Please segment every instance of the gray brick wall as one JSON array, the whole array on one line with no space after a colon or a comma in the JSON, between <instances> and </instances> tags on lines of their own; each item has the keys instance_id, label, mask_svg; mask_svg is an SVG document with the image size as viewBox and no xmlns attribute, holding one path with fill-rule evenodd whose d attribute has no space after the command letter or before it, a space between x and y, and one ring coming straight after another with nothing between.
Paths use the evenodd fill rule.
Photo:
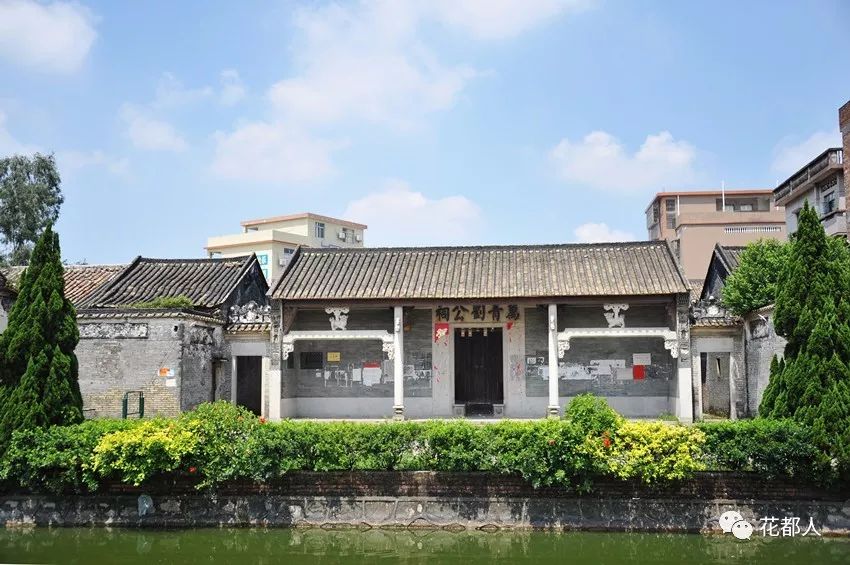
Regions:
<instances>
[{"instance_id":1,"label":"gray brick wall","mask_svg":"<svg viewBox=\"0 0 850 565\"><path fill-rule=\"evenodd\" d=\"M592 377L588 379L559 380L559 396L572 396L586 392L607 396L667 396L670 392L671 382L675 377L675 361L665 349L660 338L587 338L573 339L562 360L569 375L582 369ZM548 364L547 312L540 308L528 308L524 310L526 325L525 353L526 357L526 395L532 397L544 397L548 395L548 381L542 378L542 367ZM558 314L559 330L578 327L607 327L601 304L590 306L560 306ZM666 304L631 306L626 313L626 327L667 327L671 324L669 310ZM625 368L613 370L612 375L598 375L590 366L590 360L625 360ZM633 380L633 357L634 353L650 353L652 363L647 369L643 380ZM532 358L536 358L535 367L527 362Z\"/></svg>"},{"instance_id":2,"label":"gray brick wall","mask_svg":"<svg viewBox=\"0 0 850 565\"><path fill-rule=\"evenodd\" d=\"M174 416L212 398L213 372L213 358L222 352L221 329L188 319L170 318L129 318L111 321L79 319L81 334L95 336L82 338L76 349L79 364L80 386L84 401L84 408L93 410L97 417L120 417L123 397L126 391L141 390L145 395L145 416ZM125 337L127 323L146 327L145 337ZM229 369L223 366L219 371L219 394L229 389ZM160 367L174 370L173 381L159 376Z\"/></svg>"},{"instance_id":3,"label":"gray brick wall","mask_svg":"<svg viewBox=\"0 0 850 565\"><path fill-rule=\"evenodd\" d=\"M746 372L748 407L749 415L757 416L760 402L769 381L771 360L775 356L783 356L786 340L776 334L772 321L773 317L773 310L762 310L760 315L767 319L765 321L757 314L750 314L745 321L746 343Z\"/></svg>"}]
</instances>

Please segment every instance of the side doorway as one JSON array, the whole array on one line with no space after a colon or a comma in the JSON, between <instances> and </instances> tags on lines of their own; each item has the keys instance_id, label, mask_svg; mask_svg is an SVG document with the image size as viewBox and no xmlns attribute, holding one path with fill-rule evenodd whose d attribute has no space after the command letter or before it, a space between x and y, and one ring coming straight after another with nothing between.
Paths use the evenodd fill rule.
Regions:
<instances>
[{"instance_id":1,"label":"side doorway","mask_svg":"<svg viewBox=\"0 0 850 565\"><path fill-rule=\"evenodd\" d=\"M236 395L236 404L244 407L259 416L262 412L262 356L238 356L236 359L236 373L235 377Z\"/></svg>"}]
</instances>

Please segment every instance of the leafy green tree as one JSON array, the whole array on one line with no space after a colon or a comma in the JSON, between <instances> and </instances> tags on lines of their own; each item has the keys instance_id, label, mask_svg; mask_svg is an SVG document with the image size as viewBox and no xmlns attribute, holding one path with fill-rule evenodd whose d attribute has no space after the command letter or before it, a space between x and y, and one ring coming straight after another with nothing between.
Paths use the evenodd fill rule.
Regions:
<instances>
[{"instance_id":1,"label":"leafy green tree","mask_svg":"<svg viewBox=\"0 0 850 565\"><path fill-rule=\"evenodd\" d=\"M74 351L79 339L75 309L64 294L63 268L58 237L49 224L33 249L31 262L21 277L19 294L9 315L8 327L0 337L0 452L4 450L14 430L78 422L82 420L82 401L78 381L78 365Z\"/></svg>"},{"instance_id":2,"label":"leafy green tree","mask_svg":"<svg viewBox=\"0 0 850 565\"><path fill-rule=\"evenodd\" d=\"M0 159L0 242L4 248L0 254L0 262L11 264L24 265L28 263L36 240L48 225L52 225L57 220L60 207L64 200L60 188L60 176L57 170L54 156L37 153L31 157L17 155Z\"/></svg>"},{"instance_id":3,"label":"leafy green tree","mask_svg":"<svg viewBox=\"0 0 850 565\"><path fill-rule=\"evenodd\" d=\"M772 240L761 239L748 245L741 254L739 265L726 279L722 292L722 302L727 309L740 316L763 306L773 303L776 299L778 281L785 267L788 255L788 244Z\"/></svg>"},{"instance_id":4,"label":"leafy green tree","mask_svg":"<svg viewBox=\"0 0 850 565\"><path fill-rule=\"evenodd\" d=\"M844 473L850 472L850 303L850 252L843 241L827 237L814 210L806 204L800 215L799 228L792 240L786 266L779 278L774 320L777 333L786 338L785 360L772 362L770 380L760 407L760 415L772 418L790 418L813 427L820 448L836 462Z\"/></svg>"}]
</instances>

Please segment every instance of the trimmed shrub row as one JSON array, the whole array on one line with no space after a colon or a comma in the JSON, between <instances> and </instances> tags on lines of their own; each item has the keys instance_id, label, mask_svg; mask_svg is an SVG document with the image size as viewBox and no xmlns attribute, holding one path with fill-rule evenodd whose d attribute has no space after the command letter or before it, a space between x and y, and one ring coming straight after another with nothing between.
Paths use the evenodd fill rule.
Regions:
<instances>
[{"instance_id":1,"label":"trimmed shrub row","mask_svg":"<svg viewBox=\"0 0 850 565\"><path fill-rule=\"evenodd\" d=\"M631 422L623 420L602 400L588 395L574 400L563 420L507 421L480 426L466 421L398 422L376 423L286 421L269 424L247 411L224 402L206 404L177 418L134 421L94 420L71 426L17 432L0 463L0 481L17 488L56 492L92 492L106 480L138 485L181 476L196 477L199 489L234 480L273 481L292 471L399 470L475 471L521 476L534 487L557 486L580 492L591 491L595 478L614 478L658 484L685 478L702 469L754 471L769 477L788 476L815 479L824 463L806 442L808 432L791 422L741 421L688 427L658 422Z\"/></svg>"}]
</instances>

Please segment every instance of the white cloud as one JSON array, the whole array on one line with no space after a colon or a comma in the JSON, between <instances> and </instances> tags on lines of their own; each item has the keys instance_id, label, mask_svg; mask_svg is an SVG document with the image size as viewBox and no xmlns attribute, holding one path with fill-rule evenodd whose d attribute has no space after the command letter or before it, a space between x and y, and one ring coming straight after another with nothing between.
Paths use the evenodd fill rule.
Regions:
<instances>
[{"instance_id":1,"label":"white cloud","mask_svg":"<svg viewBox=\"0 0 850 565\"><path fill-rule=\"evenodd\" d=\"M443 65L420 39L417 32L422 10L418 2L363 2L350 6L334 4L299 11L295 21L297 33L292 49L299 74L279 81L270 88L268 96L277 112L288 122L296 120L311 123L327 123L352 120L383 123L398 127L418 125L428 113L447 109L454 105L464 87L478 73L464 66Z\"/></svg>"},{"instance_id":2,"label":"white cloud","mask_svg":"<svg viewBox=\"0 0 850 565\"><path fill-rule=\"evenodd\" d=\"M127 127L126 133L135 147L146 150L180 152L188 149L188 144L172 125L166 121L153 117L143 109L126 103L121 110L121 116Z\"/></svg>"},{"instance_id":3,"label":"white cloud","mask_svg":"<svg viewBox=\"0 0 850 565\"><path fill-rule=\"evenodd\" d=\"M104 169L111 173L121 176L126 175L129 169L129 161L125 158L119 158L108 155L100 150L83 151L71 150L57 152L56 157L60 172L64 174L68 171L72 173L87 168L95 168Z\"/></svg>"},{"instance_id":4,"label":"white cloud","mask_svg":"<svg viewBox=\"0 0 850 565\"><path fill-rule=\"evenodd\" d=\"M232 69L226 69L220 73L221 88L219 94L219 100L222 105L227 106L231 106L237 103L245 96L246 90L237 71Z\"/></svg>"},{"instance_id":5,"label":"white cloud","mask_svg":"<svg viewBox=\"0 0 850 565\"><path fill-rule=\"evenodd\" d=\"M632 241L636 239L635 235L629 232L610 228L606 223L586 223L577 227L574 231L575 241L581 243L611 242Z\"/></svg>"},{"instance_id":6,"label":"white cloud","mask_svg":"<svg viewBox=\"0 0 850 565\"><path fill-rule=\"evenodd\" d=\"M351 202L344 211L343 217L367 224L369 228L367 236L369 245L456 245L472 243L478 239L484 224L482 212L478 205L464 196L458 195L432 199L412 189L407 183L397 180L387 181L383 189Z\"/></svg>"},{"instance_id":7,"label":"white cloud","mask_svg":"<svg viewBox=\"0 0 850 565\"><path fill-rule=\"evenodd\" d=\"M212 88L208 86L196 88L187 88L177 77L171 73L165 72L161 77L156 88L154 101L151 105L153 108L164 109L182 106L196 103L213 96L214 92Z\"/></svg>"},{"instance_id":8,"label":"white cloud","mask_svg":"<svg viewBox=\"0 0 850 565\"><path fill-rule=\"evenodd\" d=\"M565 138L550 151L550 158L562 180L605 190L620 191L634 191L666 188L693 182L697 175L694 168L696 149L685 141L678 141L667 131L648 136L636 153L630 154L617 138L603 131L594 131L575 143Z\"/></svg>"},{"instance_id":9,"label":"white cloud","mask_svg":"<svg viewBox=\"0 0 850 565\"><path fill-rule=\"evenodd\" d=\"M841 147L842 143L840 133L836 131L822 131L816 132L804 140L796 143L791 138L787 138L778 144L774 151L774 159L771 167L774 172L786 176L790 176L825 150L832 147Z\"/></svg>"},{"instance_id":10,"label":"white cloud","mask_svg":"<svg viewBox=\"0 0 850 565\"><path fill-rule=\"evenodd\" d=\"M510 38L568 11L580 11L593 5L595 0L430 0L430 5L437 19L478 39L499 39Z\"/></svg>"},{"instance_id":11,"label":"white cloud","mask_svg":"<svg viewBox=\"0 0 850 565\"><path fill-rule=\"evenodd\" d=\"M0 157L3 157L18 154L26 155L41 151L38 147L31 145L25 144L14 137L7 127L6 124L7 115L0 109Z\"/></svg>"},{"instance_id":12,"label":"white cloud","mask_svg":"<svg viewBox=\"0 0 850 565\"><path fill-rule=\"evenodd\" d=\"M47 72L68 73L75 71L83 64L97 36L94 26L95 19L89 10L75 2L53 2L45 4L29 0L0 0L0 56L13 63Z\"/></svg>"},{"instance_id":13,"label":"white cloud","mask_svg":"<svg viewBox=\"0 0 850 565\"><path fill-rule=\"evenodd\" d=\"M262 121L240 125L231 133L217 132L214 136L216 144L215 155L212 167L214 173L229 179L274 183L287 182L305 182L328 176L333 170L330 160L330 152L340 145L308 137L296 129L286 127L281 124L269 124Z\"/></svg>"}]
</instances>

